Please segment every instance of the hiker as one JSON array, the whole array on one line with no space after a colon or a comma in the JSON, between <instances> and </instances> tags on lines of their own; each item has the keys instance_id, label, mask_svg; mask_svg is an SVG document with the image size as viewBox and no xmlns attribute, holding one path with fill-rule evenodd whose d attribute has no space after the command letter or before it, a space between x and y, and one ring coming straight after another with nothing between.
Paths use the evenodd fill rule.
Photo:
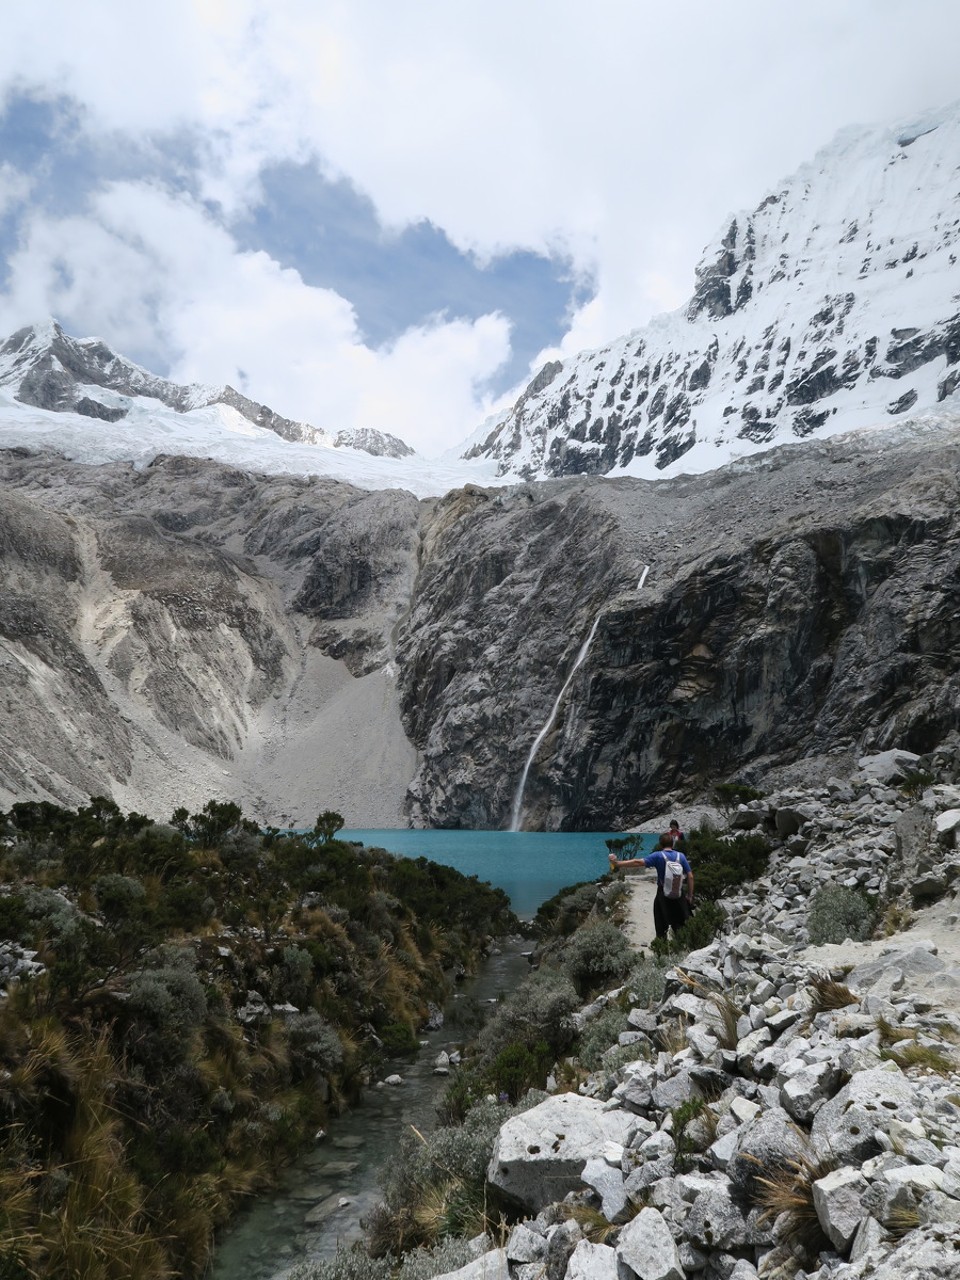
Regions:
<instances>
[{"instance_id":1,"label":"hiker","mask_svg":"<svg viewBox=\"0 0 960 1280\"><path fill-rule=\"evenodd\" d=\"M659 837L657 849L651 854L638 858L620 860L612 850L609 856L611 870L632 867L651 867L655 869L658 883L653 906L655 934L659 938L666 938L671 927L676 935L686 922L692 910L694 891L694 874L684 853L674 848L672 838L668 833ZM680 865L680 872L673 872L669 864ZM671 874L671 883L667 883L667 874Z\"/></svg>"},{"instance_id":2,"label":"hiker","mask_svg":"<svg viewBox=\"0 0 960 1280\"><path fill-rule=\"evenodd\" d=\"M662 835L670 840L671 847L678 849L683 849L685 841L685 836L680 827L678 820L674 819L669 822L669 829Z\"/></svg>"}]
</instances>

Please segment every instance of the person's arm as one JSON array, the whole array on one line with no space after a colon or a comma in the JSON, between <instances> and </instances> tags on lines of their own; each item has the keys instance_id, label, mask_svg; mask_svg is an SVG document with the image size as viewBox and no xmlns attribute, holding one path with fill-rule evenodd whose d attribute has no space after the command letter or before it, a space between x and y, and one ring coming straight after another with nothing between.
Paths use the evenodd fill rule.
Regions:
<instances>
[{"instance_id":1,"label":"person's arm","mask_svg":"<svg viewBox=\"0 0 960 1280\"><path fill-rule=\"evenodd\" d=\"M687 879L687 891L686 895L688 903L692 907L694 895L694 874L692 869L688 872Z\"/></svg>"},{"instance_id":2,"label":"person's arm","mask_svg":"<svg viewBox=\"0 0 960 1280\"><path fill-rule=\"evenodd\" d=\"M647 866L651 865L645 857L625 859L618 859L612 850L609 856L610 866L611 870L627 867Z\"/></svg>"}]
</instances>

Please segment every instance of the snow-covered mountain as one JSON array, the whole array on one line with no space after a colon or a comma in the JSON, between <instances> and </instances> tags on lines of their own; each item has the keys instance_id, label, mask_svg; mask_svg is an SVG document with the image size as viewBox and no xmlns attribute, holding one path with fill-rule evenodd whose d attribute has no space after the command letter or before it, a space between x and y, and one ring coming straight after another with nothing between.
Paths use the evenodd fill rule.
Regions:
<instances>
[{"instance_id":1,"label":"snow-covered mountain","mask_svg":"<svg viewBox=\"0 0 960 1280\"><path fill-rule=\"evenodd\" d=\"M496 461L498 476L528 479L580 474L659 475L710 470L731 457L792 440L881 424L956 401L960 368L960 103L903 127L845 131L752 210L732 217L697 268L695 293L688 305L597 351L545 366L511 409L472 439L464 457Z\"/></svg>"},{"instance_id":2,"label":"snow-covered mountain","mask_svg":"<svg viewBox=\"0 0 960 1280\"><path fill-rule=\"evenodd\" d=\"M331 431L285 417L228 386L181 385L157 376L113 351L100 338L73 339L52 319L45 324L23 327L0 344L0 447L21 446L52 449L74 460L94 463L121 460L146 463L162 452L211 457L246 469L272 473L319 474L350 481L367 488L406 487L418 492L437 490L431 475L436 469L396 436L373 429ZM441 481L454 485L476 475L476 468L462 464L440 470Z\"/></svg>"},{"instance_id":3,"label":"snow-covered mountain","mask_svg":"<svg viewBox=\"0 0 960 1280\"><path fill-rule=\"evenodd\" d=\"M159 454L202 455L252 472L329 476L369 489L402 487L420 496L439 495L470 482L485 485L582 474L653 477L713 470L733 458L785 442L889 424L960 405L960 103L899 128L848 129L749 212L732 217L697 268L695 294L688 304L600 350L546 365L512 407L439 461L423 459L396 437L372 430L334 431L289 419L227 386L176 385L122 358L97 339L70 339L56 323L21 329L0 345L0 447L47 448L75 461L148 463Z\"/></svg>"}]
</instances>

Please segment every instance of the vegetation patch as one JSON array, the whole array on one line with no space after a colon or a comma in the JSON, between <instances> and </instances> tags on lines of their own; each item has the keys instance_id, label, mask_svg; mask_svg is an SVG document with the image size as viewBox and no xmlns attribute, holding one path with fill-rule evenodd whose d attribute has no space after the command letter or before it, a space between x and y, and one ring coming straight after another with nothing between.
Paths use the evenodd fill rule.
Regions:
<instances>
[{"instance_id":1,"label":"vegetation patch","mask_svg":"<svg viewBox=\"0 0 960 1280\"><path fill-rule=\"evenodd\" d=\"M74 812L45 802L23 803L0 815L0 920L4 936L36 952L41 971L25 968L0 1005L0 1271L5 1280L72 1276L134 1278L203 1275L215 1233L242 1199L264 1188L332 1113L359 1096L362 1080L389 1053L410 1051L437 995L451 988L454 974L474 966L491 937L520 929L504 892L423 859L403 859L336 840L343 819L326 810L311 831L296 835L260 830L233 804L211 801L197 814L179 808L167 826L121 810L102 796Z\"/></svg>"},{"instance_id":2,"label":"vegetation patch","mask_svg":"<svg viewBox=\"0 0 960 1280\"><path fill-rule=\"evenodd\" d=\"M826 885L817 890L812 898L807 923L810 945L841 944L848 939L852 941L864 941L872 936L876 923L876 911L873 903L862 892L840 885Z\"/></svg>"}]
</instances>

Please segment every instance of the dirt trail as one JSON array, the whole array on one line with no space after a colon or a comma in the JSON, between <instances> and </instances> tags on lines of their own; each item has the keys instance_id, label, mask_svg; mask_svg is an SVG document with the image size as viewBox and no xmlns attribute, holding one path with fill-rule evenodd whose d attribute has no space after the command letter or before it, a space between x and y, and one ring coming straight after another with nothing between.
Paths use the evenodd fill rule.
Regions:
<instances>
[{"instance_id":1,"label":"dirt trail","mask_svg":"<svg viewBox=\"0 0 960 1280\"><path fill-rule=\"evenodd\" d=\"M655 873L651 871L628 871L624 873L629 891L626 907L623 929L625 936L636 949L641 949L649 946L655 936L653 920L653 904L657 882Z\"/></svg>"}]
</instances>

